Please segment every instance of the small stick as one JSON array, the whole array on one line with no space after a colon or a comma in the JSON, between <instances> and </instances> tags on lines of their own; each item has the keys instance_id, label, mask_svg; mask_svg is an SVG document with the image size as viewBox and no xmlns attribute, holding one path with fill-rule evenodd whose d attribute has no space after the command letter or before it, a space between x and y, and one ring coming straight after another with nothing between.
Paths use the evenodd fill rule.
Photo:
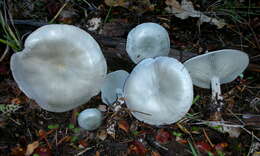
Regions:
<instances>
[{"instance_id":1,"label":"small stick","mask_svg":"<svg viewBox=\"0 0 260 156\"><path fill-rule=\"evenodd\" d=\"M9 51L10 47L7 45L3 54L0 58L0 62L2 62L4 59L6 55Z\"/></svg>"},{"instance_id":2,"label":"small stick","mask_svg":"<svg viewBox=\"0 0 260 156\"><path fill-rule=\"evenodd\" d=\"M204 128L203 127L203 131L204 135L212 148L214 147L214 145L211 141L206 132Z\"/></svg>"},{"instance_id":3,"label":"small stick","mask_svg":"<svg viewBox=\"0 0 260 156\"><path fill-rule=\"evenodd\" d=\"M69 1L68 1L66 2L65 2L56 14L49 23L53 23L60 14L62 10L66 7Z\"/></svg>"}]
</instances>

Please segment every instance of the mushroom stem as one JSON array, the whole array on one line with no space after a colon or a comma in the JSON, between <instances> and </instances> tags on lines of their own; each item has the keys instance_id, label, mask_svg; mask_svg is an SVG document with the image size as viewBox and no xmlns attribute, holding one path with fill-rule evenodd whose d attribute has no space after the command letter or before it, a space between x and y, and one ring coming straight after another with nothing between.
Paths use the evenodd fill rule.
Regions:
<instances>
[{"instance_id":1,"label":"mushroom stem","mask_svg":"<svg viewBox=\"0 0 260 156\"><path fill-rule=\"evenodd\" d=\"M218 77L214 76L211 80L212 96L212 101L214 105L213 107L214 109L213 114L210 116L215 120L220 120L221 118L221 110L223 105L224 105L222 101L223 100L223 96L222 98L221 94L220 81Z\"/></svg>"},{"instance_id":2,"label":"mushroom stem","mask_svg":"<svg viewBox=\"0 0 260 156\"><path fill-rule=\"evenodd\" d=\"M120 102L118 103L123 104L124 102L123 97L124 99L123 90L121 88L117 88L116 91L117 98L117 102Z\"/></svg>"},{"instance_id":3,"label":"mushroom stem","mask_svg":"<svg viewBox=\"0 0 260 156\"><path fill-rule=\"evenodd\" d=\"M217 77L213 77L211 80L212 95L212 100L222 100L222 97L219 95L221 95L220 82L219 78Z\"/></svg>"}]
</instances>

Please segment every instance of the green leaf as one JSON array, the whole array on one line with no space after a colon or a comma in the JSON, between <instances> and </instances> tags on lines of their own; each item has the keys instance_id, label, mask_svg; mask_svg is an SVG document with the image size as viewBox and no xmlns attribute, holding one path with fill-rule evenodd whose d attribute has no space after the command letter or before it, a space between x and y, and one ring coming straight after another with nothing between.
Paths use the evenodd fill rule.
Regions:
<instances>
[{"instance_id":1,"label":"green leaf","mask_svg":"<svg viewBox=\"0 0 260 156\"><path fill-rule=\"evenodd\" d=\"M59 124L54 124L52 125L48 125L48 128L51 129L55 129L59 128Z\"/></svg>"},{"instance_id":2,"label":"green leaf","mask_svg":"<svg viewBox=\"0 0 260 156\"><path fill-rule=\"evenodd\" d=\"M188 142L193 156L198 156L198 155L195 148L193 146L191 142L189 140Z\"/></svg>"},{"instance_id":3,"label":"green leaf","mask_svg":"<svg viewBox=\"0 0 260 156\"><path fill-rule=\"evenodd\" d=\"M75 133L79 133L80 132L80 128L74 128L73 131Z\"/></svg>"},{"instance_id":4,"label":"green leaf","mask_svg":"<svg viewBox=\"0 0 260 156\"><path fill-rule=\"evenodd\" d=\"M172 134L177 137L180 137L184 134L174 131L173 131Z\"/></svg>"},{"instance_id":5,"label":"green leaf","mask_svg":"<svg viewBox=\"0 0 260 156\"><path fill-rule=\"evenodd\" d=\"M218 156L225 156L225 155L222 151L218 150L217 151Z\"/></svg>"},{"instance_id":6,"label":"green leaf","mask_svg":"<svg viewBox=\"0 0 260 156\"><path fill-rule=\"evenodd\" d=\"M68 127L70 129L72 129L76 127L72 124L69 124Z\"/></svg>"},{"instance_id":7,"label":"green leaf","mask_svg":"<svg viewBox=\"0 0 260 156\"><path fill-rule=\"evenodd\" d=\"M192 104L194 104L199 100L200 96L199 95L195 95L197 96L193 99Z\"/></svg>"},{"instance_id":8,"label":"green leaf","mask_svg":"<svg viewBox=\"0 0 260 156\"><path fill-rule=\"evenodd\" d=\"M133 135L135 135L135 136L139 134L139 132L137 131L132 131Z\"/></svg>"},{"instance_id":9,"label":"green leaf","mask_svg":"<svg viewBox=\"0 0 260 156\"><path fill-rule=\"evenodd\" d=\"M196 126L192 126L191 130L194 131L199 131L200 128Z\"/></svg>"},{"instance_id":10,"label":"green leaf","mask_svg":"<svg viewBox=\"0 0 260 156\"><path fill-rule=\"evenodd\" d=\"M71 141L71 142L75 142L79 139L78 138L77 136L72 136Z\"/></svg>"}]
</instances>

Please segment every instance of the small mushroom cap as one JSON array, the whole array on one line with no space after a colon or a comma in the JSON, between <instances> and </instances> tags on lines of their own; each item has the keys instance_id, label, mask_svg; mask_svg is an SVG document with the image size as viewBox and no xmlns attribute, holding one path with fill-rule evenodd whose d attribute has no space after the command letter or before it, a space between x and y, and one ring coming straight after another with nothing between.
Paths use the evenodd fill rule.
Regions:
<instances>
[{"instance_id":1,"label":"small mushroom cap","mask_svg":"<svg viewBox=\"0 0 260 156\"><path fill-rule=\"evenodd\" d=\"M170 41L168 33L161 25L154 23L144 23L137 26L129 32L127 39L126 48L126 50L129 56L134 63L137 63L146 58L150 58L160 56L166 56L169 54L170 50Z\"/></svg>"},{"instance_id":2,"label":"small mushroom cap","mask_svg":"<svg viewBox=\"0 0 260 156\"><path fill-rule=\"evenodd\" d=\"M110 104L114 103L117 99L117 94L122 94L123 92L123 88L126 80L129 75L129 73L123 70L117 70L119 71L112 72L108 74L107 75L105 79L104 85L102 86L101 91L101 95L102 101L106 104Z\"/></svg>"},{"instance_id":3,"label":"small mushroom cap","mask_svg":"<svg viewBox=\"0 0 260 156\"><path fill-rule=\"evenodd\" d=\"M44 109L54 112L65 112L85 103L93 96L97 95L99 93L105 77L107 69L106 61L98 44L88 33L81 29L71 25L53 24L41 27L28 36L25 42L25 47L23 51L12 55L10 64L13 76L19 87L27 96L33 99Z\"/></svg>"},{"instance_id":4,"label":"small mushroom cap","mask_svg":"<svg viewBox=\"0 0 260 156\"><path fill-rule=\"evenodd\" d=\"M78 123L80 127L86 130L90 130L89 131L97 129L102 123L102 114L98 109L94 108L89 108L91 109L87 109L81 112L78 117Z\"/></svg>"},{"instance_id":5,"label":"small mushroom cap","mask_svg":"<svg viewBox=\"0 0 260 156\"><path fill-rule=\"evenodd\" d=\"M126 81L124 89L124 92L126 103L129 109L133 111L132 114L139 120L152 125L159 125L170 124L175 122L179 120L187 113L190 108L192 104L193 96L193 88L192 81L188 72L185 68L180 62L173 58L165 57L159 57L155 58L149 58L142 61L135 67Z\"/></svg>"},{"instance_id":6,"label":"small mushroom cap","mask_svg":"<svg viewBox=\"0 0 260 156\"><path fill-rule=\"evenodd\" d=\"M214 77L218 77L221 85L222 84L227 83L232 81L240 74L245 70L249 63L249 58L247 54L243 52L238 50L228 49L222 49L224 50L220 50L208 53L194 57L188 60L184 63L185 68L186 67L190 74L194 85L204 88L210 88L211 86L211 79Z\"/></svg>"}]
</instances>

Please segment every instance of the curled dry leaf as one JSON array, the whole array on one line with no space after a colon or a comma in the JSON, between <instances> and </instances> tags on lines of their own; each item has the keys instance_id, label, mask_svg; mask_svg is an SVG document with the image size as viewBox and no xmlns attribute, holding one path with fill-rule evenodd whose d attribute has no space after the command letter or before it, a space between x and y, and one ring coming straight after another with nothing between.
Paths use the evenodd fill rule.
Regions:
<instances>
[{"instance_id":1,"label":"curled dry leaf","mask_svg":"<svg viewBox=\"0 0 260 156\"><path fill-rule=\"evenodd\" d=\"M201 12L194 9L192 2L187 0L182 0L181 4L176 0L166 0L165 3L169 6L164 9L169 13L170 13L174 14L177 17L181 19L187 19L188 17L192 17L199 18L199 23L209 23L217 26L218 29L222 28L227 24L221 18L221 20L207 16Z\"/></svg>"},{"instance_id":2,"label":"curled dry leaf","mask_svg":"<svg viewBox=\"0 0 260 156\"><path fill-rule=\"evenodd\" d=\"M107 137L107 131L103 130L99 130L97 134L97 136L100 140L104 141Z\"/></svg>"},{"instance_id":3,"label":"curled dry leaf","mask_svg":"<svg viewBox=\"0 0 260 156\"><path fill-rule=\"evenodd\" d=\"M25 155L25 149L18 146L19 147L15 147L11 149L11 154L9 155L14 156L21 156Z\"/></svg>"},{"instance_id":4,"label":"curled dry leaf","mask_svg":"<svg viewBox=\"0 0 260 156\"><path fill-rule=\"evenodd\" d=\"M28 156L32 154L37 147L38 149L39 143L38 141L34 141L34 142L28 145L26 151L25 156Z\"/></svg>"},{"instance_id":5,"label":"curled dry leaf","mask_svg":"<svg viewBox=\"0 0 260 156\"><path fill-rule=\"evenodd\" d=\"M129 123L128 125L127 121L123 120L120 120L118 123L118 127L127 133L129 132Z\"/></svg>"},{"instance_id":6,"label":"curled dry leaf","mask_svg":"<svg viewBox=\"0 0 260 156\"><path fill-rule=\"evenodd\" d=\"M158 153L160 152L152 151L151 154L151 156L162 156Z\"/></svg>"},{"instance_id":7,"label":"curled dry leaf","mask_svg":"<svg viewBox=\"0 0 260 156\"><path fill-rule=\"evenodd\" d=\"M214 149L215 147L215 150L224 151L224 149L228 147L228 143L222 142L224 143L220 143L216 145L215 145Z\"/></svg>"},{"instance_id":8,"label":"curled dry leaf","mask_svg":"<svg viewBox=\"0 0 260 156\"><path fill-rule=\"evenodd\" d=\"M74 21L76 16L78 15L74 9L68 8L70 9L64 10L63 9L59 15L58 20L58 21L65 24L72 24Z\"/></svg>"},{"instance_id":9,"label":"curled dry leaf","mask_svg":"<svg viewBox=\"0 0 260 156\"><path fill-rule=\"evenodd\" d=\"M212 151L212 150L211 146L207 143L203 141L199 141L201 142L197 142L196 145L197 149L201 152L203 153L207 153L211 151Z\"/></svg>"},{"instance_id":10,"label":"curled dry leaf","mask_svg":"<svg viewBox=\"0 0 260 156\"><path fill-rule=\"evenodd\" d=\"M84 148L88 147L88 143L84 140L80 140L78 143L80 144L78 145Z\"/></svg>"},{"instance_id":11,"label":"curled dry leaf","mask_svg":"<svg viewBox=\"0 0 260 156\"><path fill-rule=\"evenodd\" d=\"M145 156L147 152L147 150L143 144L141 142L137 141L133 141L129 147L128 152L129 154L133 154L141 156Z\"/></svg>"},{"instance_id":12,"label":"curled dry leaf","mask_svg":"<svg viewBox=\"0 0 260 156\"><path fill-rule=\"evenodd\" d=\"M169 140L170 142L172 137L171 134L163 129L160 129L157 133L156 138L155 136L156 141L160 143L161 144L165 144L169 143Z\"/></svg>"},{"instance_id":13,"label":"curled dry leaf","mask_svg":"<svg viewBox=\"0 0 260 156\"><path fill-rule=\"evenodd\" d=\"M35 150L35 154L38 154L40 156L52 156L52 154L49 148L42 146L39 147Z\"/></svg>"},{"instance_id":14,"label":"curled dry leaf","mask_svg":"<svg viewBox=\"0 0 260 156\"><path fill-rule=\"evenodd\" d=\"M11 100L11 104L21 104L21 99L19 98L14 98Z\"/></svg>"}]
</instances>

